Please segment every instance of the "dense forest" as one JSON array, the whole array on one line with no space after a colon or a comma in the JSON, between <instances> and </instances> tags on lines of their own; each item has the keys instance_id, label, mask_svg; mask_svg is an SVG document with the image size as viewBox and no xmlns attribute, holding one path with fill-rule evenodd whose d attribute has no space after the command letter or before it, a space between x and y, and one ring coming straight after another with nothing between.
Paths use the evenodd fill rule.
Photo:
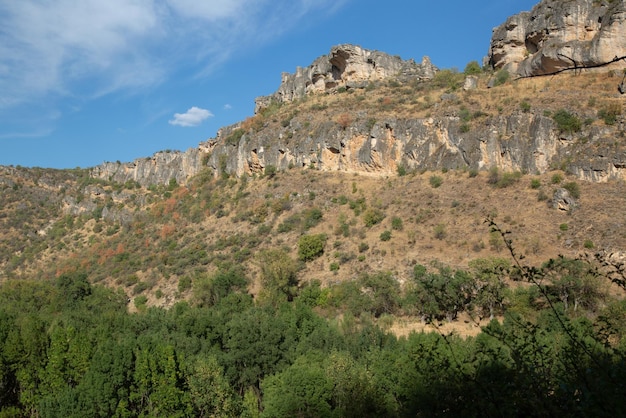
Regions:
<instances>
[{"instance_id":1,"label":"dense forest","mask_svg":"<svg viewBox=\"0 0 626 418\"><path fill-rule=\"evenodd\" d=\"M247 273L235 264L225 264L214 274L194 284L192 300L179 302L169 309L142 306L137 313L128 313L126 294L90 282L86 272L64 273L53 281L13 280L0 286L0 417L261 416L265 417L472 416L621 416L625 415L626 371L626 303L623 299L623 265L606 261L609 271L584 260L557 258L535 268L522 265L514 253L512 242L506 240L514 259L478 259L466 270L455 270L439 265L414 265L412 282L401 287L388 271L372 272L327 289L314 282L298 287L293 286L296 263L278 249L266 254L262 292L254 298L246 291ZM495 318L475 337L464 338L449 332L414 333L400 338L385 329L385 315L405 312L420 316L435 325L454 319L460 313ZM507 234L492 223L495 233Z\"/></svg>"}]
</instances>

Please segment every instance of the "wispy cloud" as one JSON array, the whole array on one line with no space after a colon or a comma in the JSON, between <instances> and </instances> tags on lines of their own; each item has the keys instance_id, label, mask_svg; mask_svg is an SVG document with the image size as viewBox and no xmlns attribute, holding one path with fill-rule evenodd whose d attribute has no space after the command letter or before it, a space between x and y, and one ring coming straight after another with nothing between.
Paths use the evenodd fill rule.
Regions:
<instances>
[{"instance_id":1,"label":"wispy cloud","mask_svg":"<svg viewBox=\"0 0 626 418\"><path fill-rule=\"evenodd\" d=\"M205 109L199 108L194 106L188 109L186 113L175 113L173 119L168 121L172 125L186 127L191 127L200 125L203 121L210 117L214 116L210 111Z\"/></svg>"},{"instance_id":2,"label":"wispy cloud","mask_svg":"<svg viewBox=\"0 0 626 418\"><path fill-rule=\"evenodd\" d=\"M197 77L206 75L234 54L270 41L292 29L311 13L327 13L339 4L353 0L201 0L57 0L53 2L34 0L0 1L0 111L26 103L69 97L85 100L119 91L133 91L153 86L163 82L181 67L196 68Z\"/></svg>"}]
</instances>

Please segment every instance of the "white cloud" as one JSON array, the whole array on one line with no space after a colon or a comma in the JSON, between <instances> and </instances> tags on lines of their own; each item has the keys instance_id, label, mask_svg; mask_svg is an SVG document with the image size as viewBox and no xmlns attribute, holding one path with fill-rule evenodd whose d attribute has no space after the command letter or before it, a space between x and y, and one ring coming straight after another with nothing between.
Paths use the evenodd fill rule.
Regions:
<instances>
[{"instance_id":1,"label":"white cloud","mask_svg":"<svg viewBox=\"0 0 626 418\"><path fill-rule=\"evenodd\" d=\"M226 104L223 106L224 110L230 110L232 109L232 105L228 104Z\"/></svg>"},{"instance_id":2,"label":"white cloud","mask_svg":"<svg viewBox=\"0 0 626 418\"><path fill-rule=\"evenodd\" d=\"M30 0L0 1L0 111L25 104L70 97L85 100L119 91L131 92L157 85L182 68L196 68L196 76L205 76L231 56L272 40L301 23L313 12L326 13L349 0L113 0L58 0L52 1Z\"/></svg>"},{"instance_id":3,"label":"white cloud","mask_svg":"<svg viewBox=\"0 0 626 418\"><path fill-rule=\"evenodd\" d=\"M200 125L204 120L210 117L214 116L210 111L205 109L199 108L194 106L188 109L186 113L175 113L173 119L168 121L170 124L178 126L187 127L191 127Z\"/></svg>"}]
</instances>

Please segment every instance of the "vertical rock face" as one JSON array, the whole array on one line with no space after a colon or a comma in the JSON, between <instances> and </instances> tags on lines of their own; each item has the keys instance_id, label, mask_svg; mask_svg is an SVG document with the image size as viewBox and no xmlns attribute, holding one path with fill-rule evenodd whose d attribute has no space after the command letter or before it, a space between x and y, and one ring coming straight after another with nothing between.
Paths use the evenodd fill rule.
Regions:
<instances>
[{"instance_id":1,"label":"vertical rock face","mask_svg":"<svg viewBox=\"0 0 626 418\"><path fill-rule=\"evenodd\" d=\"M412 60L403 60L397 56L392 56L383 52L368 50L355 45L344 44L333 47L328 55L317 58L311 65L305 68L298 67L294 74L283 73L280 87L274 94L257 98L256 102L255 113L273 101L282 102L289 102L301 98L310 93L324 92L341 87L364 87L371 81L383 80L392 76L401 80L414 79L421 80L433 78L437 69L430 61L428 57L424 57L419 65Z\"/></svg>"},{"instance_id":2,"label":"vertical rock face","mask_svg":"<svg viewBox=\"0 0 626 418\"><path fill-rule=\"evenodd\" d=\"M151 157L138 159L130 163L106 162L93 168L91 172L91 177L122 183L129 181L134 181L145 187L160 184L166 184L173 179L179 184L185 184L189 178L199 173L203 167L203 158L212 149L213 143L209 142L198 145L199 147L190 149L184 152L174 151L157 152Z\"/></svg>"},{"instance_id":3,"label":"vertical rock face","mask_svg":"<svg viewBox=\"0 0 626 418\"><path fill-rule=\"evenodd\" d=\"M216 174L222 171L238 175L262 174L269 164L281 170L311 167L325 171L355 172L373 175L394 175L400 166L410 169L423 170L468 168L485 169L498 167L506 171L545 172L567 160L568 168L582 179L594 181L605 181L611 179L626 179L626 155L607 148L602 157L589 150L582 153L572 151L573 141L561 138L551 117L520 112L512 115L492 117L479 127L469 132L462 132L460 118L455 116L420 119L387 118L369 126L366 118L356 121L344 129L331 121L321 122L302 131L296 124L286 127L283 131L267 130L242 135L237 145L218 140L207 162ZM597 144L609 139L615 132L594 128L582 133L589 139L589 143Z\"/></svg>"},{"instance_id":4,"label":"vertical rock face","mask_svg":"<svg viewBox=\"0 0 626 418\"><path fill-rule=\"evenodd\" d=\"M523 76L551 74L565 69L592 68L612 63L614 68L623 68L626 62L619 59L626 57L626 2L622 0L543 0L529 12L524 12L509 18L505 23L494 29L489 52L489 63L495 69L506 68Z\"/></svg>"}]
</instances>

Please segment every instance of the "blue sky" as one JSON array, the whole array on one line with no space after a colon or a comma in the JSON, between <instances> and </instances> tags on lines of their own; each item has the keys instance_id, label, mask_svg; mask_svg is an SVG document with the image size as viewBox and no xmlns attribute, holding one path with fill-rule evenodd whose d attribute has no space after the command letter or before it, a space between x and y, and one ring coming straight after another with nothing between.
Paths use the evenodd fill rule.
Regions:
<instances>
[{"instance_id":1,"label":"blue sky","mask_svg":"<svg viewBox=\"0 0 626 418\"><path fill-rule=\"evenodd\" d=\"M471 60L481 61L487 52L492 28L504 22L508 16L532 8L539 0L424 1L390 0L58 0L0 1L0 164L60 168L91 167L106 161L131 161L164 149L184 150L215 136L219 128L253 115L255 97L270 94L279 87L281 72L294 72L297 66L307 66L317 57L327 54L333 45L349 43L418 61L426 54L437 67L462 69Z\"/></svg>"}]
</instances>

